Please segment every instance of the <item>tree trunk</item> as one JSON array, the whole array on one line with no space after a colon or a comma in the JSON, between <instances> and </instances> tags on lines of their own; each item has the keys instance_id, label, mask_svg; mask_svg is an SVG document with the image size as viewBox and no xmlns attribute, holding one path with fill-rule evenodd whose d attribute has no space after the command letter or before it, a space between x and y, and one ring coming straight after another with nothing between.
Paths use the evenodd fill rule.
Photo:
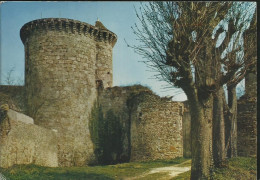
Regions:
<instances>
[{"instance_id":1,"label":"tree trunk","mask_svg":"<svg viewBox=\"0 0 260 180\"><path fill-rule=\"evenodd\" d=\"M225 149L225 134L224 115L223 104L224 92L223 88L220 88L216 93L214 97L213 104L213 123L212 121L213 127L213 158L215 167L220 167L222 163L226 156Z\"/></svg>"},{"instance_id":2,"label":"tree trunk","mask_svg":"<svg viewBox=\"0 0 260 180\"><path fill-rule=\"evenodd\" d=\"M195 98L189 98L189 104L191 116L191 141L192 159L191 174L191 178L192 180L209 179L211 173L212 163L212 112L213 98L211 97L208 98L207 102L203 103L203 104L198 101L198 97L197 99L195 95Z\"/></svg>"},{"instance_id":3,"label":"tree trunk","mask_svg":"<svg viewBox=\"0 0 260 180\"><path fill-rule=\"evenodd\" d=\"M228 99L229 113L227 117L227 125L228 125L226 129L228 142L227 143L228 146L226 147L227 149L227 157L231 158L233 157L237 157L237 101L236 90L236 86L228 86Z\"/></svg>"}]
</instances>

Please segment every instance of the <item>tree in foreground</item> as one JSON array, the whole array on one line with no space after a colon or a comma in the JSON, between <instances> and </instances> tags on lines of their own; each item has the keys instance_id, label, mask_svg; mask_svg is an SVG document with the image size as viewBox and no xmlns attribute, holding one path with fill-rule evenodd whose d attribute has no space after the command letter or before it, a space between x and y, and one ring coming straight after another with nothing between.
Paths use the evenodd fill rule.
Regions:
<instances>
[{"instance_id":1,"label":"tree in foreground","mask_svg":"<svg viewBox=\"0 0 260 180\"><path fill-rule=\"evenodd\" d=\"M157 78L165 81L175 87L180 88L184 91L188 99L191 116L192 158L191 179L209 179L210 177L213 164L212 140L219 138L212 138L212 122L214 119L216 127L214 131L221 131L223 134L223 105L222 100L223 90L223 86L231 83L235 81L239 81L248 68L243 60L243 33L249 26L253 13L245 13L245 9L249 7L248 12L254 11L255 7L254 3L211 2L149 2L141 5L140 12L136 13L140 23L132 29L142 45L131 46L136 52L144 57L144 62L151 68L158 72ZM221 137L220 146L217 146L223 153L216 155L215 159L223 159L224 148L223 143L224 139L224 133ZM218 111L218 117L212 115ZM243 19L245 15L250 16ZM232 27L233 31L227 28Z\"/></svg>"}]
</instances>

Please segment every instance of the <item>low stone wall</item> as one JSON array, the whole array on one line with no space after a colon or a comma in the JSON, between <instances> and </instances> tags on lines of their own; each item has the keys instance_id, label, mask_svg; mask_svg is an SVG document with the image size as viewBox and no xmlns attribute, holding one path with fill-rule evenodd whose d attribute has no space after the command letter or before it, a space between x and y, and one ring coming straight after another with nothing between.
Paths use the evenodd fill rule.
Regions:
<instances>
[{"instance_id":1,"label":"low stone wall","mask_svg":"<svg viewBox=\"0 0 260 180\"><path fill-rule=\"evenodd\" d=\"M7 113L8 118L14 120L22 122L28 124L34 124L34 120L32 118L21 113L17 113L17 112L11 109L9 109Z\"/></svg>"},{"instance_id":2,"label":"low stone wall","mask_svg":"<svg viewBox=\"0 0 260 180\"><path fill-rule=\"evenodd\" d=\"M56 167L58 166L57 145L57 139L56 134L54 131L43 128L33 124L32 118L19 113L9 109L5 117L1 119L0 128L0 163L0 167L6 168L11 166L15 164L34 164L43 166Z\"/></svg>"},{"instance_id":3,"label":"low stone wall","mask_svg":"<svg viewBox=\"0 0 260 180\"><path fill-rule=\"evenodd\" d=\"M131 114L131 157L130 161L140 161L162 159L170 159L183 156L183 150L182 127L182 119L184 107L182 102L173 102L169 100L161 98L153 94L149 93L143 93L138 95L132 99L132 103L133 107Z\"/></svg>"}]
</instances>

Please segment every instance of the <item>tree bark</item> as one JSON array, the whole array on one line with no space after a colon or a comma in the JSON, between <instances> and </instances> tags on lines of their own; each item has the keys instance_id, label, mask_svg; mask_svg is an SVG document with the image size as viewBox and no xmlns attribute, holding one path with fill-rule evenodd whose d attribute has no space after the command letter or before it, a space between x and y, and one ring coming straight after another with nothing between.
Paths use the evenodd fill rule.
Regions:
<instances>
[{"instance_id":1,"label":"tree bark","mask_svg":"<svg viewBox=\"0 0 260 180\"><path fill-rule=\"evenodd\" d=\"M193 97L188 97L191 116L191 147L192 155L191 178L192 180L209 179L211 174L212 162L212 113L213 99L211 95L206 102L202 103L200 102L195 94Z\"/></svg>"},{"instance_id":2,"label":"tree bark","mask_svg":"<svg viewBox=\"0 0 260 180\"><path fill-rule=\"evenodd\" d=\"M213 104L213 123L212 121L213 127L213 158L215 167L220 167L226 156L225 149L225 134L224 115L223 105L224 91L222 86L216 93L214 97Z\"/></svg>"},{"instance_id":3,"label":"tree bark","mask_svg":"<svg viewBox=\"0 0 260 180\"><path fill-rule=\"evenodd\" d=\"M236 90L236 86L228 86L228 99L229 113L227 117L227 123L228 125L226 129L228 142L227 141L228 146L226 147L227 149L227 157L231 158L233 157L237 157L237 101Z\"/></svg>"}]
</instances>

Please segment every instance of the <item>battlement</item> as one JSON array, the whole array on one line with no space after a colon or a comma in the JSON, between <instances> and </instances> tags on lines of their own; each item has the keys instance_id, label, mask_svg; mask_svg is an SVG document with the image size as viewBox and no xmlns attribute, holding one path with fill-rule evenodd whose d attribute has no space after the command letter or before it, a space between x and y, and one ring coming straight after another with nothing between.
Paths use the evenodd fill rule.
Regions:
<instances>
[{"instance_id":1,"label":"battlement","mask_svg":"<svg viewBox=\"0 0 260 180\"><path fill-rule=\"evenodd\" d=\"M108 42L112 44L112 48L114 46L117 40L117 38L116 34L110 31L105 28L101 28L96 26L91 25L87 23L76 20L63 18L45 18L41 19L38 19L27 23L21 28L20 32L20 36L23 43L25 43L27 38L36 30L43 31L58 31L62 32L84 34L85 36L89 36L94 37L96 41L103 41Z\"/></svg>"}]
</instances>

